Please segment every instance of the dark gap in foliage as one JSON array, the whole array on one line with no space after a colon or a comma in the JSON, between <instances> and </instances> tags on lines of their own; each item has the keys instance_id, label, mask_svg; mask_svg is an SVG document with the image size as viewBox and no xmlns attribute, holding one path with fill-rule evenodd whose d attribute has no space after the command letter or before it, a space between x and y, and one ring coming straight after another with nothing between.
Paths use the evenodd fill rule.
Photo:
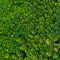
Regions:
<instances>
[{"instance_id":1,"label":"dark gap in foliage","mask_svg":"<svg viewBox=\"0 0 60 60\"><path fill-rule=\"evenodd\" d=\"M59 40L55 42L54 43L58 44L60 40Z\"/></svg>"},{"instance_id":2,"label":"dark gap in foliage","mask_svg":"<svg viewBox=\"0 0 60 60\"><path fill-rule=\"evenodd\" d=\"M39 53L37 54L40 54L40 50L35 50Z\"/></svg>"},{"instance_id":3,"label":"dark gap in foliage","mask_svg":"<svg viewBox=\"0 0 60 60\"><path fill-rule=\"evenodd\" d=\"M56 2L59 0L50 0Z\"/></svg>"},{"instance_id":4,"label":"dark gap in foliage","mask_svg":"<svg viewBox=\"0 0 60 60\"><path fill-rule=\"evenodd\" d=\"M3 7L2 8L3 10Z\"/></svg>"},{"instance_id":5,"label":"dark gap in foliage","mask_svg":"<svg viewBox=\"0 0 60 60\"><path fill-rule=\"evenodd\" d=\"M20 50L20 53L22 57L23 58L27 57L25 51Z\"/></svg>"},{"instance_id":6,"label":"dark gap in foliage","mask_svg":"<svg viewBox=\"0 0 60 60\"><path fill-rule=\"evenodd\" d=\"M35 34L35 35L39 35L38 30L37 31Z\"/></svg>"},{"instance_id":7,"label":"dark gap in foliage","mask_svg":"<svg viewBox=\"0 0 60 60\"><path fill-rule=\"evenodd\" d=\"M45 37L47 37L47 33L45 31Z\"/></svg>"},{"instance_id":8,"label":"dark gap in foliage","mask_svg":"<svg viewBox=\"0 0 60 60\"><path fill-rule=\"evenodd\" d=\"M5 34L0 34L0 38L1 37Z\"/></svg>"},{"instance_id":9,"label":"dark gap in foliage","mask_svg":"<svg viewBox=\"0 0 60 60\"><path fill-rule=\"evenodd\" d=\"M60 57L60 48L58 51Z\"/></svg>"},{"instance_id":10,"label":"dark gap in foliage","mask_svg":"<svg viewBox=\"0 0 60 60\"><path fill-rule=\"evenodd\" d=\"M10 20L12 24L13 23L14 23L15 20L11 18Z\"/></svg>"},{"instance_id":11,"label":"dark gap in foliage","mask_svg":"<svg viewBox=\"0 0 60 60\"><path fill-rule=\"evenodd\" d=\"M48 60L52 57L47 57Z\"/></svg>"},{"instance_id":12,"label":"dark gap in foliage","mask_svg":"<svg viewBox=\"0 0 60 60\"><path fill-rule=\"evenodd\" d=\"M12 20L12 19L13 18L9 19Z\"/></svg>"},{"instance_id":13,"label":"dark gap in foliage","mask_svg":"<svg viewBox=\"0 0 60 60\"><path fill-rule=\"evenodd\" d=\"M39 14L36 14L36 18L38 19L39 18Z\"/></svg>"},{"instance_id":14,"label":"dark gap in foliage","mask_svg":"<svg viewBox=\"0 0 60 60\"><path fill-rule=\"evenodd\" d=\"M12 3L14 4L14 0Z\"/></svg>"},{"instance_id":15,"label":"dark gap in foliage","mask_svg":"<svg viewBox=\"0 0 60 60\"><path fill-rule=\"evenodd\" d=\"M53 23L57 22L55 21L54 19Z\"/></svg>"},{"instance_id":16,"label":"dark gap in foliage","mask_svg":"<svg viewBox=\"0 0 60 60\"><path fill-rule=\"evenodd\" d=\"M19 34L18 37L22 37L20 38L25 39L25 35L21 34Z\"/></svg>"},{"instance_id":17,"label":"dark gap in foliage","mask_svg":"<svg viewBox=\"0 0 60 60\"><path fill-rule=\"evenodd\" d=\"M59 0L54 0L54 2L57 2Z\"/></svg>"},{"instance_id":18,"label":"dark gap in foliage","mask_svg":"<svg viewBox=\"0 0 60 60\"><path fill-rule=\"evenodd\" d=\"M27 5L30 6L30 4Z\"/></svg>"},{"instance_id":19,"label":"dark gap in foliage","mask_svg":"<svg viewBox=\"0 0 60 60\"><path fill-rule=\"evenodd\" d=\"M23 58L27 57L25 52L23 51L22 51L24 54Z\"/></svg>"},{"instance_id":20,"label":"dark gap in foliage","mask_svg":"<svg viewBox=\"0 0 60 60\"><path fill-rule=\"evenodd\" d=\"M16 53L11 53L13 52L9 53L9 55L14 55L18 57Z\"/></svg>"},{"instance_id":21,"label":"dark gap in foliage","mask_svg":"<svg viewBox=\"0 0 60 60\"><path fill-rule=\"evenodd\" d=\"M28 44L26 47L29 48Z\"/></svg>"},{"instance_id":22,"label":"dark gap in foliage","mask_svg":"<svg viewBox=\"0 0 60 60\"><path fill-rule=\"evenodd\" d=\"M21 37L21 34L19 34L19 37Z\"/></svg>"},{"instance_id":23,"label":"dark gap in foliage","mask_svg":"<svg viewBox=\"0 0 60 60\"><path fill-rule=\"evenodd\" d=\"M20 6L22 4L20 3L16 5Z\"/></svg>"},{"instance_id":24,"label":"dark gap in foliage","mask_svg":"<svg viewBox=\"0 0 60 60\"><path fill-rule=\"evenodd\" d=\"M1 47L2 45L3 44L0 45Z\"/></svg>"},{"instance_id":25,"label":"dark gap in foliage","mask_svg":"<svg viewBox=\"0 0 60 60\"><path fill-rule=\"evenodd\" d=\"M48 8L44 8L47 10L48 12Z\"/></svg>"},{"instance_id":26,"label":"dark gap in foliage","mask_svg":"<svg viewBox=\"0 0 60 60\"><path fill-rule=\"evenodd\" d=\"M16 3L15 4L13 0L13 4L19 6L22 4L23 6L24 2L22 3L23 2Z\"/></svg>"},{"instance_id":27,"label":"dark gap in foliage","mask_svg":"<svg viewBox=\"0 0 60 60\"><path fill-rule=\"evenodd\" d=\"M39 0L42 1L44 0Z\"/></svg>"},{"instance_id":28,"label":"dark gap in foliage","mask_svg":"<svg viewBox=\"0 0 60 60\"><path fill-rule=\"evenodd\" d=\"M16 5L18 4L13 2L15 1L11 2L14 4L12 5Z\"/></svg>"},{"instance_id":29,"label":"dark gap in foliage","mask_svg":"<svg viewBox=\"0 0 60 60\"><path fill-rule=\"evenodd\" d=\"M11 31L11 34L9 35L14 35Z\"/></svg>"},{"instance_id":30,"label":"dark gap in foliage","mask_svg":"<svg viewBox=\"0 0 60 60\"><path fill-rule=\"evenodd\" d=\"M4 60L7 60L9 58L4 58Z\"/></svg>"},{"instance_id":31,"label":"dark gap in foliage","mask_svg":"<svg viewBox=\"0 0 60 60\"><path fill-rule=\"evenodd\" d=\"M59 27L60 29L60 24Z\"/></svg>"},{"instance_id":32,"label":"dark gap in foliage","mask_svg":"<svg viewBox=\"0 0 60 60\"><path fill-rule=\"evenodd\" d=\"M0 24L2 21L3 20L0 20Z\"/></svg>"},{"instance_id":33,"label":"dark gap in foliage","mask_svg":"<svg viewBox=\"0 0 60 60\"><path fill-rule=\"evenodd\" d=\"M32 1L28 1L32 4L34 3Z\"/></svg>"},{"instance_id":34,"label":"dark gap in foliage","mask_svg":"<svg viewBox=\"0 0 60 60\"><path fill-rule=\"evenodd\" d=\"M5 33L4 36L7 36L7 33Z\"/></svg>"}]
</instances>

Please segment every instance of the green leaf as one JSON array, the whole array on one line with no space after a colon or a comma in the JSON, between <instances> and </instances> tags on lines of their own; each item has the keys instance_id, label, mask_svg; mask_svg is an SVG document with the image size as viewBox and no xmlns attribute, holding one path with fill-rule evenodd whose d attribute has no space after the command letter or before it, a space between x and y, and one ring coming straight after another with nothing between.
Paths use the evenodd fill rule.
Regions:
<instances>
[{"instance_id":1,"label":"green leaf","mask_svg":"<svg viewBox=\"0 0 60 60\"><path fill-rule=\"evenodd\" d=\"M51 28L49 25L47 28L50 32Z\"/></svg>"},{"instance_id":2,"label":"green leaf","mask_svg":"<svg viewBox=\"0 0 60 60\"><path fill-rule=\"evenodd\" d=\"M3 40L2 38L0 41L2 42Z\"/></svg>"},{"instance_id":3,"label":"green leaf","mask_svg":"<svg viewBox=\"0 0 60 60\"><path fill-rule=\"evenodd\" d=\"M53 36L54 34L54 30L51 30L50 34L51 33Z\"/></svg>"},{"instance_id":4,"label":"green leaf","mask_svg":"<svg viewBox=\"0 0 60 60\"><path fill-rule=\"evenodd\" d=\"M50 24L51 28L54 28L54 24L52 23Z\"/></svg>"},{"instance_id":5,"label":"green leaf","mask_svg":"<svg viewBox=\"0 0 60 60\"><path fill-rule=\"evenodd\" d=\"M59 14L60 13L58 9L56 9L56 13Z\"/></svg>"},{"instance_id":6,"label":"green leaf","mask_svg":"<svg viewBox=\"0 0 60 60\"><path fill-rule=\"evenodd\" d=\"M53 58L53 59L57 59L59 57L59 53L54 53Z\"/></svg>"},{"instance_id":7,"label":"green leaf","mask_svg":"<svg viewBox=\"0 0 60 60\"><path fill-rule=\"evenodd\" d=\"M57 15L58 14L54 13L53 16L56 17Z\"/></svg>"}]
</instances>

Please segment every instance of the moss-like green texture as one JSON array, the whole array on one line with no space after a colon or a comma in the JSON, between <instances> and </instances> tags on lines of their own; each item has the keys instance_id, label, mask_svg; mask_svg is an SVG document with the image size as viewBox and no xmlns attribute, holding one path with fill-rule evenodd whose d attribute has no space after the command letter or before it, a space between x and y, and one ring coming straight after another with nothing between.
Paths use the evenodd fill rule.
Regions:
<instances>
[{"instance_id":1,"label":"moss-like green texture","mask_svg":"<svg viewBox=\"0 0 60 60\"><path fill-rule=\"evenodd\" d=\"M0 60L60 60L60 0L0 0Z\"/></svg>"}]
</instances>

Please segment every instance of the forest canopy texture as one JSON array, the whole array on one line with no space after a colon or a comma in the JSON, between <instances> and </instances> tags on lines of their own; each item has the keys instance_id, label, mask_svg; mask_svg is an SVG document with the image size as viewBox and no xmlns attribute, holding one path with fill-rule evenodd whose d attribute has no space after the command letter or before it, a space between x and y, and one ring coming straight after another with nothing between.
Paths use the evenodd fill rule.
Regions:
<instances>
[{"instance_id":1,"label":"forest canopy texture","mask_svg":"<svg viewBox=\"0 0 60 60\"><path fill-rule=\"evenodd\" d=\"M60 0L0 0L0 60L60 60Z\"/></svg>"}]
</instances>

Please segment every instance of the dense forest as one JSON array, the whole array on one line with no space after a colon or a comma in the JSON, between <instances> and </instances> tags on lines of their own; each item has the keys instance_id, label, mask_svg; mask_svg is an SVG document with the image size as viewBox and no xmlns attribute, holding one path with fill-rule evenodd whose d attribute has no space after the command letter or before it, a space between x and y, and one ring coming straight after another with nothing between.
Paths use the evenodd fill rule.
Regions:
<instances>
[{"instance_id":1,"label":"dense forest","mask_svg":"<svg viewBox=\"0 0 60 60\"><path fill-rule=\"evenodd\" d=\"M60 0L0 0L0 60L60 60Z\"/></svg>"}]
</instances>

